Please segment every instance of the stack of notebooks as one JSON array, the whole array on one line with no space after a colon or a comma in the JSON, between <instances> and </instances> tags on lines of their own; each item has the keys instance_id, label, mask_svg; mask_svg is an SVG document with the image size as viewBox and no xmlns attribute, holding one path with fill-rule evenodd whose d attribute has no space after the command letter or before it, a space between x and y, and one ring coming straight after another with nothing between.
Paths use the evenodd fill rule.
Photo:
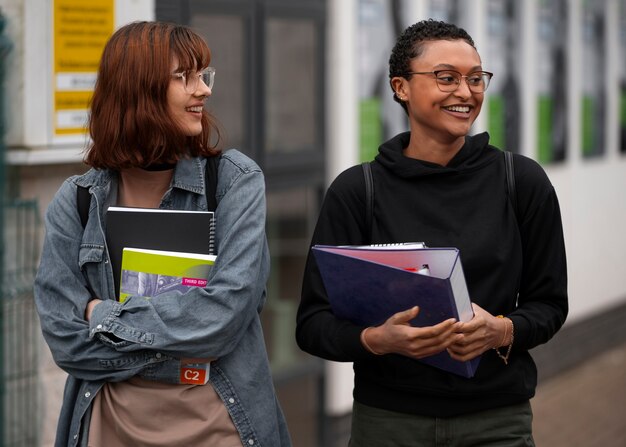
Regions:
<instances>
[{"instance_id":1,"label":"stack of notebooks","mask_svg":"<svg viewBox=\"0 0 626 447\"><path fill-rule=\"evenodd\" d=\"M116 295L122 303L130 296L140 296L158 299L159 294L170 292L184 294L190 287L206 287L209 270L216 260L214 243L215 221L213 212L154 209L121 207L109 207L106 217L106 241L113 270ZM186 363L181 366L181 383L204 385L208 381L210 364L200 363Z\"/></svg>"},{"instance_id":2,"label":"stack of notebooks","mask_svg":"<svg viewBox=\"0 0 626 447\"><path fill-rule=\"evenodd\" d=\"M379 246L339 246L317 245L312 248L333 312L338 318L345 319L364 326L379 326L394 314L419 305L420 312L410 325L418 327L432 326L450 318L465 322L471 320L474 315L461 263L459 250L455 248L430 248L421 243L404 243ZM424 363L464 377L473 377L481 357L466 362L462 362L452 359L446 350L438 354L418 360Z\"/></svg>"}]
</instances>

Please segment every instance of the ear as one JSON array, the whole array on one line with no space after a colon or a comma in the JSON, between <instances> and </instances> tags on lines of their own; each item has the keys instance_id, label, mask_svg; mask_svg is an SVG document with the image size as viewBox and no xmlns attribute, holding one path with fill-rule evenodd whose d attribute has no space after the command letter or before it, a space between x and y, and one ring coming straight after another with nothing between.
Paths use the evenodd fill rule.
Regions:
<instances>
[{"instance_id":1,"label":"ear","mask_svg":"<svg viewBox=\"0 0 626 447\"><path fill-rule=\"evenodd\" d=\"M400 100L405 101L408 95L406 81L403 77L393 77L390 81L391 86L395 93L396 97Z\"/></svg>"}]
</instances>

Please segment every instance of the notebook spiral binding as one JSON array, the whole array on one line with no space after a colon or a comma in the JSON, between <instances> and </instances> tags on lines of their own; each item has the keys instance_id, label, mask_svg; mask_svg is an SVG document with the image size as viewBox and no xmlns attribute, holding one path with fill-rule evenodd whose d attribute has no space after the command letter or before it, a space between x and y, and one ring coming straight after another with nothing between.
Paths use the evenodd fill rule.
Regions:
<instances>
[{"instance_id":1,"label":"notebook spiral binding","mask_svg":"<svg viewBox=\"0 0 626 447\"><path fill-rule=\"evenodd\" d=\"M215 216L214 214L210 221L209 236L209 254L213 255L217 254L215 252Z\"/></svg>"}]
</instances>

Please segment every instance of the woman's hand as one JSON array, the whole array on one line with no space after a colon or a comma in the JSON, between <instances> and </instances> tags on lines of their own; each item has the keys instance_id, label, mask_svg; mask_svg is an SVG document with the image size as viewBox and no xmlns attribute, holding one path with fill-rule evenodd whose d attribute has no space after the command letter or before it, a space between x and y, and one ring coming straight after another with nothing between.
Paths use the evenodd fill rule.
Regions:
<instances>
[{"instance_id":1,"label":"woman's hand","mask_svg":"<svg viewBox=\"0 0 626 447\"><path fill-rule=\"evenodd\" d=\"M93 309L93 308L103 300L97 299L99 298L95 298L90 301L89 302L86 308L85 314L85 318L89 323Z\"/></svg>"},{"instance_id":2,"label":"woman's hand","mask_svg":"<svg viewBox=\"0 0 626 447\"><path fill-rule=\"evenodd\" d=\"M448 352L453 359L461 361L465 361L470 360L490 349L508 345L509 341L507 338L508 327L509 323L506 318L495 317L476 304L472 303L475 315L473 319L468 322L460 323L457 331L460 336L459 339L448 348Z\"/></svg>"},{"instance_id":3,"label":"woman's hand","mask_svg":"<svg viewBox=\"0 0 626 447\"><path fill-rule=\"evenodd\" d=\"M394 353L417 359L436 354L443 351L461 338L463 335L458 335L460 323L453 319L449 319L433 326L425 327L412 327L408 323L420 313L417 306L409 310L397 313L391 316L382 326L366 328L362 334L362 340L365 347L372 352L378 354Z\"/></svg>"}]
</instances>

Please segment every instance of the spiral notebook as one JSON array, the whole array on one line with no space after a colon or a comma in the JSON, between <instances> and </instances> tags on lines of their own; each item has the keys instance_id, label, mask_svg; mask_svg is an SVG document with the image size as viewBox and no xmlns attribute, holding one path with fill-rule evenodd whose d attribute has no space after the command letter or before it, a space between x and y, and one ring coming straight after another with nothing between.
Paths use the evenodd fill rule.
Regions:
<instances>
[{"instance_id":1,"label":"spiral notebook","mask_svg":"<svg viewBox=\"0 0 626 447\"><path fill-rule=\"evenodd\" d=\"M109 207L106 214L106 239L109 256L113 271L116 297L120 296L120 281L123 249L127 247L215 255L215 222L214 213L209 211L192 211L140 208L121 207Z\"/></svg>"}]
</instances>

